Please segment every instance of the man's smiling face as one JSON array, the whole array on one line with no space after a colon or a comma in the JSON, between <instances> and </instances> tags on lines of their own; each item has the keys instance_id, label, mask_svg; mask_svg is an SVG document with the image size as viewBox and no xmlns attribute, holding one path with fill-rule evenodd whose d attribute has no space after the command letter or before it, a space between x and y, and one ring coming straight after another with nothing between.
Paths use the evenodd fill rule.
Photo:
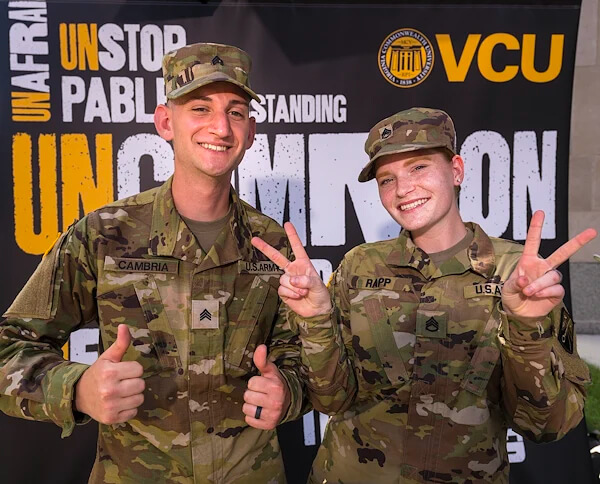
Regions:
<instances>
[{"instance_id":1,"label":"man's smiling face","mask_svg":"<svg viewBox=\"0 0 600 484\"><path fill-rule=\"evenodd\" d=\"M175 169L193 177L200 176L219 179L224 178L230 179L232 171L239 165L246 151L253 143L255 132L255 120L249 116L249 98L242 89L228 82L216 82L201 87L174 101L170 101L166 108L168 119L166 131L160 134L166 139L173 141L175 157Z\"/></svg>"}]
</instances>

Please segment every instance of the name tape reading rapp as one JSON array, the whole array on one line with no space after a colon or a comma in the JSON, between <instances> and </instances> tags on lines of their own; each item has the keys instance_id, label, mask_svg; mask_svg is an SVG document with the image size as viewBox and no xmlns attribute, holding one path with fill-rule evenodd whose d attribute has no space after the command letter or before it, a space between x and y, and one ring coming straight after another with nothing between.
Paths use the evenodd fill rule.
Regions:
<instances>
[{"instance_id":1,"label":"name tape reading rapp","mask_svg":"<svg viewBox=\"0 0 600 484\"><path fill-rule=\"evenodd\" d=\"M178 261L159 259L127 258L121 258L106 256L105 259L104 270L109 271L134 272L167 273L178 273Z\"/></svg>"},{"instance_id":2,"label":"name tape reading rapp","mask_svg":"<svg viewBox=\"0 0 600 484\"><path fill-rule=\"evenodd\" d=\"M351 284L358 289L395 289L405 291L410 291L412 287L410 279L401 277L377 277L373 278L367 277L359 277Z\"/></svg>"}]
</instances>

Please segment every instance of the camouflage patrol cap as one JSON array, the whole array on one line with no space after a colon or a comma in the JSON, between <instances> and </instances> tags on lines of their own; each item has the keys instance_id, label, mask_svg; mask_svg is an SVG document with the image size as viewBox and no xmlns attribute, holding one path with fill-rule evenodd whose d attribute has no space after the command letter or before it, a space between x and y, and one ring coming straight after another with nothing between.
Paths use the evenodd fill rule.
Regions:
<instances>
[{"instance_id":1,"label":"camouflage patrol cap","mask_svg":"<svg viewBox=\"0 0 600 484\"><path fill-rule=\"evenodd\" d=\"M369 157L369 162L362 170L358 178L359 182L365 182L375 178L375 161L384 155L409 152L423 149L442 148L449 150L452 154L456 154L456 135L453 121L447 113L442 110L418 107L414 107L393 115L379 122L370 131L365 146L365 150Z\"/></svg>"},{"instance_id":2,"label":"camouflage patrol cap","mask_svg":"<svg viewBox=\"0 0 600 484\"><path fill-rule=\"evenodd\" d=\"M257 94L250 88L249 75L251 68L251 58L246 52L236 47L222 44L210 43L197 43L182 47L168 53L163 57L162 66L166 95L168 99L175 99L207 84L222 81L231 83L241 88L252 98L259 101Z\"/></svg>"}]
</instances>

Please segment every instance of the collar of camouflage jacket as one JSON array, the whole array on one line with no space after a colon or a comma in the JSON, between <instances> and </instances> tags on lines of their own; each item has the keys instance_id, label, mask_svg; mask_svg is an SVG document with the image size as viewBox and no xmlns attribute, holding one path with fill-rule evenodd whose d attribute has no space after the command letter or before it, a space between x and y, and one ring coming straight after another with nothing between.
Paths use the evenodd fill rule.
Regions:
<instances>
[{"instance_id":1,"label":"collar of camouflage jacket","mask_svg":"<svg viewBox=\"0 0 600 484\"><path fill-rule=\"evenodd\" d=\"M402 229L395 246L386 259L387 265L401 267L411 267L419 271L427 278L436 278L444 275L459 274L471 269L488 279L493 276L495 269L495 257L492 242L480 226L470 221L464 224L474 232L473 240L466 252L462 251L453 258L437 267L431 262L427 253L415 245L410 236L410 232Z\"/></svg>"},{"instance_id":2,"label":"collar of camouflage jacket","mask_svg":"<svg viewBox=\"0 0 600 484\"><path fill-rule=\"evenodd\" d=\"M252 260L254 252L250 242L252 233L245 207L233 187L229 190L232 204L232 212L229 222L223 229L207 254L202 250L195 237L176 210L172 193L172 176L157 190L153 204L152 224L150 233L149 254L154 256L171 257L191 261L200 267L200 271L230 263L241 259L246 260Z\"/></svg>"}]
</instances>

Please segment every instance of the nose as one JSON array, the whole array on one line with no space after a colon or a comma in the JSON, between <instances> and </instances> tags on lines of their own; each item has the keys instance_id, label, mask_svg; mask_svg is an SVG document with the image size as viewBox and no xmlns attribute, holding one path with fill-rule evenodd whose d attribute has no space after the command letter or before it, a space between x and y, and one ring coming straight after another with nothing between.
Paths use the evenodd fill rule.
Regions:
<instances>
[{"instance_id":1,"label":"nose","mask_svg":"<svg viewBox=\"0 0 600 484\"><path fill-rule=\"evenodd\" d=\"M412 181L409 177L398 177L396 183L396 194L398 198L402 198L409 194L414 189L414 185Z\"/></svg>"},{"instance_id":2,"label":"nose","mask_svg":"<svg viewBox=\"0 0 600 484\"><path fill-rule=\"evenodd\" d=\"M220 138L226 138L232 133L231 129L230 120L227 112L214 112L211 118L211 122L209 128L210 133Z\"/></svg>"}]
</instances>

